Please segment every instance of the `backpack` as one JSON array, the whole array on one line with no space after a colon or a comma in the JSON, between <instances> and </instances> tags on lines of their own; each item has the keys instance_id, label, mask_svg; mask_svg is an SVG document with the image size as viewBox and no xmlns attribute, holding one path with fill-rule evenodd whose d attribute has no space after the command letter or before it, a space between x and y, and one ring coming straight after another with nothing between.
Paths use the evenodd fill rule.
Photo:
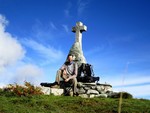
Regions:
<instances>
[{"instance_id":1,"label":"backpack","mask_svg":"<svg viewBox=\"0 0 150 113\"><path fill-rule=\"evenodd\" d=\"M82 67L82 71L85 77L86 76L94 76L93 68L92 65L88 64L89 63L85 64L83 62Z\"/></svg>"},{"instance_id":2,"label":"backpack","mask_svg":"<svg viewBox=\"0 0 150 113\"><path fill-rule=\"evenodd\" d=\"M99 77L94 77L94 73L92 65L87 63L88 64L82 63L82 65L80 67L79 71L80 71L77 77L78 82L85 82L89 83L97 81L99 81ZM80 75L84 74L83 75L83 76Z\"/></svg>"}]
</instances>

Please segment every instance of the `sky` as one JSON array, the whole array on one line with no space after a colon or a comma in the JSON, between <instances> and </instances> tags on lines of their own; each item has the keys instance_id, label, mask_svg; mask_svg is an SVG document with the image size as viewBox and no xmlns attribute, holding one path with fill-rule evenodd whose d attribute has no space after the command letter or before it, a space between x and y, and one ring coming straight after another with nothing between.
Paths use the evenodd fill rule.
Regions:
<instances>
[{"instance_id":1,"label":"sky","mask_svg":"<svg viewBox=\"0 0 150 113\"><path fill-rule=\"evenodd\" d=\"M93 65L95 75L100 77L99 83L107 83L112 85L114 91L126 91L132 94L136 98L141 98L150 99L150 27L150 0L0 0L0 88L6 85L15 83L22 84L26 81L28 81L34 84L38 85L42 82L54 82L56 73L64 62L71 47L75 41L75 34L71 31L73 26L80 21L87 26L87 31L83 33L82 48L87 62Z\"/></svg>"}]
</instances>

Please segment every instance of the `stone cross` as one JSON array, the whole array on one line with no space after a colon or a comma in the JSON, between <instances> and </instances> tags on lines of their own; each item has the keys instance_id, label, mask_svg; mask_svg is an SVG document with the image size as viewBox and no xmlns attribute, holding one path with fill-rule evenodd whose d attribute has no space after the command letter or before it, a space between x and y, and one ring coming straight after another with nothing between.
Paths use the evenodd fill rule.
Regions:
<instances>
[{"instance_id":1,"label":"stone cross","mask_svg":"<svg viewBox=\"0 0 150 113\"><path fill-rule=\"evenodd\" d=\"M82 22L77 22L75 27L72 28L72 32L75 32L76 34L76 41L74 42L79 42L81 48L82 50L82 33L83 31L87 31L87 27L85 25L84 26Z\"/></svg>"}]
</instances>

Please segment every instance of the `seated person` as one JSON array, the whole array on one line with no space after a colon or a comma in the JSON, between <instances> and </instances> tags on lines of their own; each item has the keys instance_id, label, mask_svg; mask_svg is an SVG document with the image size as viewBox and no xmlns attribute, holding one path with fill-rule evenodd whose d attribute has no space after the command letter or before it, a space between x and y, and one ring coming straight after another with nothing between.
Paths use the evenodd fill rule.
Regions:
<instances>
[{"instance_id":1,"label":"seated person","mask_svg":"<svg viewBox=\"0 0 150 113\"><path fill-rule=\"evenodd\" d=\"M60 81L63 80L66 82L70 82L73 86L73 93L76 94L77 94L77 77L76 79L77 76L78 68L76 63L74 62L73 61L73 57L70 53L67 58L67 60L57 72L56 77L56 79L52 87L58 87L56 86L60 85Z\"/></svg>"}]
</instances>

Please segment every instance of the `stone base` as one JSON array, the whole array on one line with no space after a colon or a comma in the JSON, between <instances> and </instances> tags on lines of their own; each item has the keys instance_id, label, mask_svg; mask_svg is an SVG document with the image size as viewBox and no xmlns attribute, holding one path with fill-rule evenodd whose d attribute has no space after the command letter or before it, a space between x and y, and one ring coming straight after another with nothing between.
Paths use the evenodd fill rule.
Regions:
<instances>
[{"instance_id":1,"label":"stone base","mask_svg":"<svg viewBox=\"0 0 150 113\"><path fill-rule=\"evenodd\" d=\"M53 94L51 95L59 96L64 94L64 89L53 88L47 87L41 87L42 91L44 94L44 95L48 95Z\"/></svg>"},{"instance_id":2,"label":"stone base","mask_svg":"<svg viewBox=\"0 0 150 113\"><path fill-rule=\"evenodd\" d=\"M42 91L45 95L50 95L50 88L48 87L41 87Z\"/></svg>"},{"instance_id":3,"label":"stone base","mask_svg":"<svg viewBox=\"0 0 150 113\"><path fill-rule=\"evenodd\" d=\"M78 82L78 90L79 96L80 96L84 98L91 98L98 97L102 97L106 98L109 94L111 91L112 93L112 86L110 84L106 84L92 83L86 83Z\"/></svg>"},{"instance_id":4,"label":"stone base","mask_svg":"<svg viewBox=\"0 0 150 113\"><path fill-rule=\"evenodd\" d=\"M112 88L113 87L109 84L105 84L91 83L86 83L78 82L77 89L78 87L78 93L80 97L85 98L103 97L105 98L110 97L114 94ZM52 88L46 87L42 87L42 90L45 95L49 95L51 94L56 96L65 95L65 94L69 96L73 96L72 88L70 87L66 87L66 90L65 90L61 88L60 89L58 88Z\"/></svg>"},{"instance_id":5,"label":"stone base","mask_svg":"<svg viewBox=\"0 0 150 113\"><path fill-rule=\"evenodd\" d=\"M64 93L64 89L52 88L50 88L50 94L57 96L63 95Z\"/></svg>"}]
</instances>

